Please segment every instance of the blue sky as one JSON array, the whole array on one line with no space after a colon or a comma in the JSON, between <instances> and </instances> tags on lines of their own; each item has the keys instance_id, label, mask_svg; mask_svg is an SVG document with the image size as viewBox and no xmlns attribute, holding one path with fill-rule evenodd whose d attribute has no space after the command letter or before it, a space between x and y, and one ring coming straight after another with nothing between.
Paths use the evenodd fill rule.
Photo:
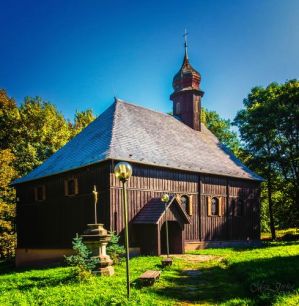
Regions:
<instances>
[{"instance_id":1,"label":"blue sky","mask_svg":"<svg viewBox=\"0 0 299 306\"><path fill-rule=\"evenodd\" d=\"M4 88L20 103L25 96L39 96L56 104L58 108L66 117L71 118L76 110L91 108L98 115L112 103L114 96L146 107L165 112L171 111L172 104L168 97L172 92L172 78L180 67L183 57L183 31L188 28L189 57L192 64L202 75L202 88L205 92L203 106L216 111L223 117L233 119L237 111L242 108L242 102L253 86L260 85L264 86L273 81L284 82L288 79L298 78L299 70L299 0L277 0L175 1L131 1L127 0L101 1L82 0L58 1L0 0L0 88Z\"/></svg>"}]
</instances>

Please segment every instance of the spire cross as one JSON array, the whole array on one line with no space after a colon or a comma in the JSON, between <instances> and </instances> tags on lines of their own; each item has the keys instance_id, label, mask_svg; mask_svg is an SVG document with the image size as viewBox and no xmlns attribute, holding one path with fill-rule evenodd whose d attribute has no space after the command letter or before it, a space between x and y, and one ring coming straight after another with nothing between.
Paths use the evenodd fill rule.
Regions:
<instances>
[{"instance_id":1,"label":"spire cross","mask_svg":"<svg viewBox=\"0 0 299 306\"><path fill-rule=\"evenodd\" d=\"M187 39L188 33L186 29L185 28L185 32L183 36L184 37L184 41L185 53L186 58L188 58L188 51L187 53L188 49L187 51L188 46L187 43Z\"/></svg>"}]
</instances>

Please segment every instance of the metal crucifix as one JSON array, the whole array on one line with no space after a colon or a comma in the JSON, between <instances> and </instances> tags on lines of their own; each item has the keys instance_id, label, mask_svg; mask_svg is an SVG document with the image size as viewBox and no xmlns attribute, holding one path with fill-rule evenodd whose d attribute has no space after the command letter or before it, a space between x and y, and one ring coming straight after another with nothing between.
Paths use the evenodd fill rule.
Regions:
<instances>
[{"instance_id":1,"label":"metal crucifix","mask_svg":"<svg viewBox=\"0 0 299 306\"><path fill-rule=\"evenodd\" d=\"M98 197L98 193L96 189L96 187L94 184L94 188L92 192L93 194L94 199L94 203L95 223L93 224L97 224L97 207Z\"/></svg>"},{"instance_id":2,"label":"metal crucifix","mask_svg":"<svg viewBox=\"0 0 299 306\"><path fill-rule=\"evenodd\" d=\"M184 39L185 54L187 58L188 57L188 53L187 50L188 52L187 47L188 49L187 43L187 39L188 33L186 29L185 30L185 31L183 35Z\"/></svg>"}]
</instances>

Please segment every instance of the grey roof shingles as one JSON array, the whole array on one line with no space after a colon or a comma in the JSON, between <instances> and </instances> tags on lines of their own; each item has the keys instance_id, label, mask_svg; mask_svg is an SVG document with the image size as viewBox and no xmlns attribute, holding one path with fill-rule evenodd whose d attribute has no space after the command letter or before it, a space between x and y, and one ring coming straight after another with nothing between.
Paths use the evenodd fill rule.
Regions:
<instances>
[{"instance_id":1,"label":"grey roof shingles","mask_svg":"<svg viewBox=\"0 0 299 306\"><path fill-rule=\"evenodd\" d=\"M163 202L162 203L161 198L152 198L138 213L133 220L134 225L135 224L157 224L160 220L165 214L165 206ZM177 203L175 196L172 196L169 201L166 208L168 210L170 206L175 205L182 216L186 224L190 223L190 219L187 214L184 210L181 205Z\"/></svg>"},{"instance_id":2,"label":"grey roof shingles","mask_svg":"<svg viewBox=\"0 0 299 306\"><path fill-rule=\"evenodd\" d=\"M64 172L109 159L122 160L188 171L228 176L260 181L264 180L245 166L202 124L201 132L195 131L172 116L128 103L117 99L110 107L80 133L38 167L25 176L14 181L13 184L17 184Z\"/></svg>"}]
</instances>

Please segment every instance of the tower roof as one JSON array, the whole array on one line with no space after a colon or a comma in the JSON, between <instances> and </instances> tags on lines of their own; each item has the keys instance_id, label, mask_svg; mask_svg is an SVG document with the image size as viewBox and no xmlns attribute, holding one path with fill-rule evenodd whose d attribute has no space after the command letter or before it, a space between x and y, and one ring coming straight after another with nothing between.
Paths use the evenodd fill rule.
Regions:
<instances>
[{"instance_id":1,"label":"tower roof","mask_svg":"<svg viewBox=\"0 0 299 306\"><path fill-rule=\"evenodd\" d=\"M13 185L50 176L107 160L124 160L137 163L199 173L203 173L257 180L263 180L244 165L202 124L201 133L192 129L172 116L151 110L116 99L114 103L82 131L42 164L25 176L14 181Z\"/></svg>"},{"instance_id":2,"label":"tower roof","mask_svg":"<svg viewBox=\"0 0 299 306\"><path fill-rule=\"evenodd\" d=\"M175 91L179 91L179 90L192 88L193 89L199 89L200 82L201 80L201 76L199 72L192 67L189 61L188 54L186 37L187 33L185 31L185 50L184 57L182 65L180 69L175 75L173 79L173 87Z\"/></svg>"}]
</instances>

